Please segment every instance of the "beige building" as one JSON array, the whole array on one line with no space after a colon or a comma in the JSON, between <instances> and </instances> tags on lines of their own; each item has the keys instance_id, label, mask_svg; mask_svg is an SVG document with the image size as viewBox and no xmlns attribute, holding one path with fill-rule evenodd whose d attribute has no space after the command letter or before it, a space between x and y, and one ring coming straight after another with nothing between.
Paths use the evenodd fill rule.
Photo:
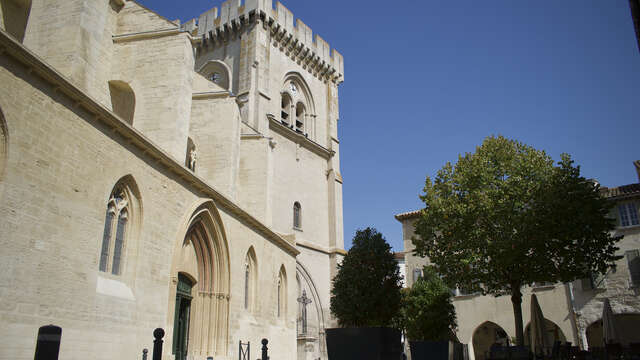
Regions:
<instances>
[{"instance_id":1,"label":"beige building","mask_svg":"<svg viewBox=\"0 0 640 360\"><path fill-rule=\"evenodd\" d=\"M614 235L625 235L619 245L619 255L624 257L617 262L617 269L602 276L575 281L567 284L539 284L523 289L523 300L522 307L525 330L525 344L527 342L531 294L536 294L547 323L547 331L549 344L557 340L570 342L584 349L601 345L602 334L601 317L604 298L609 298L616 316L623 343L640 342L640 258L640 225L638 213L640 209L640 160L635 163L639 183L613 188L602 188L603 195L617 203L611 214L617 219L618 225ZM464 292L456 288L453 301L458 317L458 327L457 336L459 341L469 345L470 357L480 360L485 359L488 350L493 343L513 343L515 338L515 324L512 304L509 296L496 297ZM414 235L414 224L420 214L420 210L395 215L395 218L402 223L407 285L411 286L422 273L422 267L428 263L428 259L415 256L412 252L414 248L411 239Z\"/></svg>"},{"instance_id":2,"label":"beige building","mask_svg":"<svg viewBox=\"0 0 640 360\"><path fill-rule=\"evenodd\" d=\"M252 356L259 353L260 339L269 338L270 356L275 359L326 359L324 329L334 324L329 312L330 282L343 255L342 180L340 174L338 128L338 86L343 80L343 57L326 43L280 3L273 9L271 0L229 0L183 25L162 17L132 0L0 0L0 299L0 359L33 359L38 327L52 323L63 328L60 359L132 359L141 357L143 348L152 348L152 329L165 328L164 359L238 359L240 343L250 342Z\"/></svg>"}]
</instances>

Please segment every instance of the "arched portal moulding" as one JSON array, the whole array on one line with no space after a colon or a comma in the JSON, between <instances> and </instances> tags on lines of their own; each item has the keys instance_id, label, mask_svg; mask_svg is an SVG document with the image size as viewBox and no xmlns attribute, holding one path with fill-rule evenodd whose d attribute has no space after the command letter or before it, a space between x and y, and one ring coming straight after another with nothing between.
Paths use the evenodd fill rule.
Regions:
<instances>
[{"instance_id":1,"label":"arched portal moulding","mask_svg":"<svg viewBox=\"0 0 640 360\"><path fill-rule=\"evenodd\" d=\"M320 353L326 358L325 326L325 320L323 306L314 282L310 274L304 266L298 261L296 261L296 275L299 275L301 288L296 291L296 306L297 304L297 299L301 294L301 290L306 287L310 290L310 294L308 294L311 298L315 306L318 322L318 330L319 332L318 337ZM296 316L300 315L296 311Z\"/></svg>"},{"instance_id":2,"label":"arched portal moulding","mask_svg":"<svg viewBox=\"0 0 640 360\"><path fill-rule=\"evenodd\" d=\"M188 352L189 356L211 356L215 357L226 356L228 343L230 284L230 269L228 244L224 227L215 203L209 199L201 199L196 201L182 221L177 234L173 252L170 279L167 319L167 341L172 340L178 274L182 273L195 280L189 328L189 339Z\"/></svg>"}]
</instances>

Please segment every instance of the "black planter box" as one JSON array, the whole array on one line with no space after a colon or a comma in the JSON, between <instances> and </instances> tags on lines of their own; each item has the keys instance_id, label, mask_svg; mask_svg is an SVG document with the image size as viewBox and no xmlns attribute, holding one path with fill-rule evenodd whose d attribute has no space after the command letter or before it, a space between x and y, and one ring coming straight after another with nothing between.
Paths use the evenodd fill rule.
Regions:
<instances>
[{"instance_id":1,"label":"black planter box","mask_svg":"<svg viewBox=\"0 0 640 360\"><path fill-rule=\"evenodd\" d=\"M457 342L447 341L409 341L410 346L411 358L413 360L464 360L463 344Z\"/></svg>"},{"instance_id":2,"label":"black planter box","mask_svg":"<svg viewBox=\"0 0 640 360\"><path fill-rule=\"evenodd\" d=\"M401 343L401 331L391 328L380 327L376 328L334 328L326 330L326 336L328 355L329 360L352 360L356 359L377 360L400 360L402 352Z\"/></svg>"}]
</instances>

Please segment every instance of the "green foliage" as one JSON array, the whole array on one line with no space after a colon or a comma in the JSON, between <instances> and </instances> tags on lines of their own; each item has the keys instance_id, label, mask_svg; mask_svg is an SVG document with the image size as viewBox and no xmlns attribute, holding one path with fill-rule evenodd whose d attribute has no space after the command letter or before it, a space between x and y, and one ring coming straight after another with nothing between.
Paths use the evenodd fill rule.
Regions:
<instances>
[{"instance_id":1,"label":"green foliage","mask_svg":"<svg viewBox=\"0 0 640 360\"><path fill-rule=\"evenodd\" d=\"M403 300L403 324L408 338L413 341L420 341L424 340L429 341L450 340L457 326L455 309L451 301L452 295L450 289L440 278L433 267L424 267L424 276L418 280L406 294Z\"/></svg>"},{"instance_id":2,"label":"green foliage","mask_svg":"<svg viewBox=\"0 0 640 360\"><path fill-rule=\"evenodd\" d=\"M434 180L427 177L422 198L425 208L416 223L415 254L429 257L447 284L498 296L508 293L512 295L517 320L522 286L536 282L566 282L585 277L591 272L605 273L619 257L615 256L617 239L610 235L615 223L607 217L612 204L599 195L598 187L580 176L580 167L574 165L569 155L563 154L557 166L545 152L501 136L487 138L474 152L460 156L455 166L448 163L438 172Z\"/></svg>"},{"instance_id":3,"label":"green foliage","mask_svg":"<svg viewBox=\"0 0 640 360\"><path fill-rule=\"evenodd\" d=\"M352 241L353 245L338 267L338 272L333 281L333 288L331 292L330 310L338 319L339 325L343 327L379 327L392 325L394 320L398 316L401 303L401 277L390 247L382 235L372 228L357 231Z\"/></svg>"}]
</instances>

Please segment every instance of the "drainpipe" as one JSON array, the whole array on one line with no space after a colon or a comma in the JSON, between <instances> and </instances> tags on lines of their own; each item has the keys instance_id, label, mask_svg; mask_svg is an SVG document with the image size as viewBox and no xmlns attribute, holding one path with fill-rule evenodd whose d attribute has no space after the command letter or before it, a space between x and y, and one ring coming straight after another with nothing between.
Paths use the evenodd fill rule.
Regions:
<instances>
[{"instance_id":1,"label":"drainpipe","mask_svg":"<svg viewBox=\"0 0 640 360\"><path fill-rule=\"evenodd\" d=\"M574 335L574 340L579 347L584 350L588 350L585 348L585 344L583 344L577 322L577 316L578 316L575 305L575 300L573 288L573 282L569 282L571 283L565 284L567 295L570 304L569 309L570 307L571 324L573 329Z\"/></svg>"}]
</instances>

